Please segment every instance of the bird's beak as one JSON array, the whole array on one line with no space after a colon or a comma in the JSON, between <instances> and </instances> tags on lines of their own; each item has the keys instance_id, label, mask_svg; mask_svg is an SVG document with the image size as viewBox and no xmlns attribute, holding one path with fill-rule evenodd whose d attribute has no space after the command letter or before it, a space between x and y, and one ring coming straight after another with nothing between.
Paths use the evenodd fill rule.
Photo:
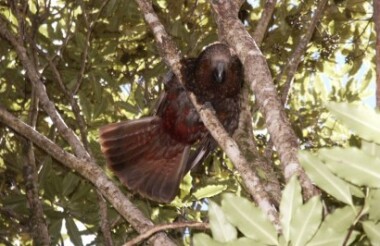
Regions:
<instances>
[{"instance_id":1,"label":"bird's beak","mask_svg":"<svg viewBox=\"0 0 380 246\"><path fill-rule=\"evenodd\" d=\"M216 67L216 82L221 83L223 82L224 72L225 68L225 64L223 62L219 62Z\"/></svg>"}]
</instances>

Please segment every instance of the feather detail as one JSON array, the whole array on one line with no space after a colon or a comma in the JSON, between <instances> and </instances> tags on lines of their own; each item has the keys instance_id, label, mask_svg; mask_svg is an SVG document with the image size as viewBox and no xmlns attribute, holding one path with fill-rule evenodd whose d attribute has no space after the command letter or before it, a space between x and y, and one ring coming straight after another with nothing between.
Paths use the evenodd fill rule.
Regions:
<instances>
[{"instance_id":1,"label":"feather detail","mask_svg":"<svg viewBox=\"0 0 380 246\"><path fill-rule=\"evenodd\" d=\"M175 198L179 188L179 184L185 173L186 167L186 161L188 157L190 146L179 143L173 139L163 130L161 118L154 116L141 119L111 124L105 126L100 129L100 139L101 149L107 160L108 167L117 175L121 182L130 189L138 192L143 196L159 202L169 202Z\"/></svg>"}]
</instances>

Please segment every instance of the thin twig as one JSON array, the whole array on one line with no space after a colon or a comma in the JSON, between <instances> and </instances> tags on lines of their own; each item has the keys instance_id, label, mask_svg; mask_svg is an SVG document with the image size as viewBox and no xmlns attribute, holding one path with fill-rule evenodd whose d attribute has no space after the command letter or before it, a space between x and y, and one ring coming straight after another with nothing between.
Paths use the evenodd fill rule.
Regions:
<instances>
[{"instance_id":1,"label":"thin twig","mask_svg":"<svg viewBox=\"0 0 380 246\"><path fill-rule=\"evenodd\" d=\"M25 155L24 174L26 195L29 207L30 207L31 222L30 225L32 229L32 232L35 243L39 245L50 245L50 238L46 222L44 218L43 208L39 197L38 180L38 175L37 171L35 155L33 143L30 140L25 142ZM30 109L28 118L28 122L31 126L35 128L37 122L38 112L38 99L36 95L34 87L32 89L32 95Z\"/></svg>"},{"instance_id":2,"label":"thin twig","mask_svg":"<svg viewBox=\"0 0 380 246\"><path fill-rule=\"evenodd\" d=\"M194 228L202 230L208 230L209 228L209 224L204 222L177 222L179 223L174 223L157 225L124 244L123 246L132 246L142 242L142 241L146 240L154 234L160 231L177 229L186 228Z\"/></svg>"},{"instance_id":3,"label":"thin twig","mask_svg":"<svg viewBox=\"0 0 380 246\"><path fill-rule=\"evenodd\" d=\"M260 19L253 34L253 37L256 42L258 46L260 46L264 38L265 34L268 29L268 27L269 23L272 18L275 7L277 0L267 0L263 11Z\"/></svg>"},{"instance_id":4,"label":"thin twig","mask_svg":"<svg viewBox=\"0 0 380 246\"><path fill-rule=\"evenodd\" d=\"M276 81L280 82L283 75L287 70L287 78L285 83L281 94L282 100L283 105L286 105L288 100L290 88L292 87L292 83L294 80L294 76L301 61L302 54L304 54L316 27L318 22L321 17L326 4L328 0L320 0L317 6L315 11L313 12L313 16L309 25L305 27L306 32L304 36L300 39L299 43L291 56L279 75L277 76Z\"/></svg>"},{"instance_id":5,"label":"thin twig","mask_svg":"<svg viewBox=\"0 0 380 246\"><path fill-rule=\"evenodd\" d=\"M107 203L103 196L99 190L97 190L97 195L99 207L100 222L100 226L104 239L104 245L109 246L113 246L113 242L112 240L110 226L108 218L108 212Z\"/></svg>"},{"instance_id":6,"label":"thin twig","mask_svg":"<svg viewBox=\"0 0 380 246\"><path fill-rule=\"evenodd\" d=\"M4 38L9 41L16 51L19 58L26 72L26 76L29 78L33 85L36 89L36 93L40 101L41 106L47 113L50 117L60 133L73 149L78 157L88 159L89 157L78 137L67 125L64 121L62 117L57 110L53 102L50 100L45 87L40 77L38 70L35 66L34 62L30 59L25 48L22 43L19 43L15 36L12 32L7 29L7 25L4 20L0 17L0 35Z\"/></svg>"}]
</instances>

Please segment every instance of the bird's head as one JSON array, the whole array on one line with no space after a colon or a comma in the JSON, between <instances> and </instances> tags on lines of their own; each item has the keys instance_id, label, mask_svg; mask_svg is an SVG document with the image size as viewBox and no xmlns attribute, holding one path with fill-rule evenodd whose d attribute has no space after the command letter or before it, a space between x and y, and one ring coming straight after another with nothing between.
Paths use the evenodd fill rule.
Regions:
<instances>
[{"instance_id":1,"label":"bird's head","mask_svg":"<svg viewBox=\"0 0 380 246\"><path fill-rule=\"evenodd\" d=\"M207 46L201 53L195 61L194 72L191 89L201 101L207 101L216 99L236 96L240 91L243 78L242 66L239 59L231 53L230 49L227 45L220 43L214 43L214 44Z\"/></svg>"}]
</instances>

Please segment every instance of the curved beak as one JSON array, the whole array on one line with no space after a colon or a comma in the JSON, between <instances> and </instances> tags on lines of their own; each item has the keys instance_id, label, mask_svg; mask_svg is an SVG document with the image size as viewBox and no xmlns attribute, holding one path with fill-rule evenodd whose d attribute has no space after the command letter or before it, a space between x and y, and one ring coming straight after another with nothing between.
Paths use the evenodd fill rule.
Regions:
<instances>
[{"instance_id":1,"label":"curved beak","mask_svg":"<svg viewBox=\"0 0 380 246\"><path fill-rule=\"evenodd\" d=\"M225 64L222 62L218 62L216 68L216 82L221 83L223 82L225 68Z\"/></svg>"}]
</instances>

